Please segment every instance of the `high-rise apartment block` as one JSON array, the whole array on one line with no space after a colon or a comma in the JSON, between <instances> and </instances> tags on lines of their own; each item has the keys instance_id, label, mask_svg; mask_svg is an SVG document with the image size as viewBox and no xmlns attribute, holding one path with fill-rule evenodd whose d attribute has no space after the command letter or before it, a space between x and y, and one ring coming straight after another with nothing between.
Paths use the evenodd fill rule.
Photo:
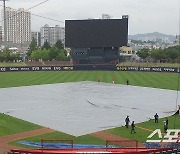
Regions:
<instances>
[{"instance_id":1,"label":"high-rise apartment block","mask_svg":"<svg viewBox=\"0 0 180 154\"><path fill-rule=\"evenodd\" d=\"M58 40L62 40L61 41L64 45L65 39L65 28L63 27L61 27L57 25L54 27L50 27L50 26L46 24L45 26L41 27L40 31L41 33L41 46L47 41L50 45L54 45Z\"/></svg>"},{"instance_id":2,"label":"high-rise apartment block","mask_svg":"<svg viewBox=\"0 0 180 154\"><path fill-rule=\"evenodd\" d=\"M2 26L0 26L0 49L2 45Z\"/></svg>"},{"instance_id":3,"label":"high-rise apartment block","mask_svg":"<svg viewBox=\"0 0 180 154\"><path fill-rule=\"evenodd\" d=\"M34 38L37 44L37 46L41 46L41 33L39 32L31 32L31 40Z\"/></svg>"},{"instance_id":4,"label":"high-rise apartment block","mask_svg":"<svg viewBox=\"0 0 180 154\"><path fill-rule=\"evenodd\" d=\"M31 41L31 13L28 11L26 11L22 8L15 10L9 7L7 7L6 10L6 18L7 34L7 45L10 47L28 47ZM3 42L4 40L4 23L2 24L3 28ZM4 13L2 10L2 19L4 19Z\"/></svg>"}]
</instances>

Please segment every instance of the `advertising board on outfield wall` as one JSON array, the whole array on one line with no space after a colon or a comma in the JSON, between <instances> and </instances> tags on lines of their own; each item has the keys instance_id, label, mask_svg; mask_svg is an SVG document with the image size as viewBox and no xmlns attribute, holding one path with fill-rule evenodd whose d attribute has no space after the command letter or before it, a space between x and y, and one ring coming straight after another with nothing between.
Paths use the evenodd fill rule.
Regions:
<instances>
[{"instance_id":1,"label":"advertising board on outfield wall","mask_svg":"<svg viewBox=\"0 0 180 154\"><path fill-rule=\"evenodd\" d=\"M65 70L69 71L74 69L73 68L72 66L31 66L29 67L0 67L0 72L11 72L26 71L67 71Z\"/></svg>"},{"instance_id":2,"label":"advertising board on outfield wall","mask_svg":"<svg viewBox=\"0 0 180 154\"><path fill-rule=\"evenodd\" d=\"M75 66L34 66L16 67L0 67L0 72L7 72L30 71L81 71L85 70L86 71L91 70L95 70L116 71L132 71L149 72L166 72L179 73L180 71L180 69L179 68L161 67L144 67L126 66L121 66L103 65L77 65Z\"/></svg>"},{"instance_id":3,"label":"advertising board on outfield wall","mask_svg":"<svg viewBox=\"0 0 180 154\"><path fill-rule=\"evenodd\" d=\"M116 70L121 71L135 71L150 72L170 72L179 73L179 69L177 68L163 67L142 67L128 66L120 66L116 68L118 69Z\"/></svg>"}]
</instances>

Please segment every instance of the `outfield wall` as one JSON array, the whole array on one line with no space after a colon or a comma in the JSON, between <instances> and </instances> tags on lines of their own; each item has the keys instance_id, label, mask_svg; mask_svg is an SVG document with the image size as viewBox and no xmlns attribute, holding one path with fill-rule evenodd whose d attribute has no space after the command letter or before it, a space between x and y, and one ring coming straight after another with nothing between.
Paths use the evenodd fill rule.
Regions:
<instances>
[{"instance_id":1,"label":"outfield wall","mask_svg":"<svg viewBox=\"0 0 180 154\"><path fill-rule=\"evenodd\" d=\"M163 67L145 67L127 66L122 66L104 65L78 65L74 66L38 66L14 67L0 67L0 72L15 72L32 71L84 71L94 70L109 71L131 71L148 72L166 72L179 73L180 71L180 69L179 68Z\"/></svg>"}]
</instances>

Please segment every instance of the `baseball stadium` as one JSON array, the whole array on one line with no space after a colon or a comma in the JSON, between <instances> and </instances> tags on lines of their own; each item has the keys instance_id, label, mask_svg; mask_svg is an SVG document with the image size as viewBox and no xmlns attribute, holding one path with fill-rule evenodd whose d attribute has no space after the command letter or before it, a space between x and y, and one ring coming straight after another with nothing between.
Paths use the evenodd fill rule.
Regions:
<instances>
[{"instance_id":1,"label":"baseball stadium","mask_svg":"<svg viewBox=\"0 0 180 154\"><path fill-rule=\"evenodd\" d=\"M127 45L128 35L128 16L123 16L122 19L102 20L68 20L65 22L66 28L66 41L65 46L71 49L72 62L39 62L35 61L20 63L19 67L15 62L0 66L0 126L0 153L22 154L79 153L176 153L180 152L180 122L179 109L180 111L179 82L179 67L158 66L121 66L119 63L119 46ZM127 123L126 117L130 118ZM107 35L102 35L105 31ZM164 123L166 121L166 130Z\"/></svg>"}]
</instances>

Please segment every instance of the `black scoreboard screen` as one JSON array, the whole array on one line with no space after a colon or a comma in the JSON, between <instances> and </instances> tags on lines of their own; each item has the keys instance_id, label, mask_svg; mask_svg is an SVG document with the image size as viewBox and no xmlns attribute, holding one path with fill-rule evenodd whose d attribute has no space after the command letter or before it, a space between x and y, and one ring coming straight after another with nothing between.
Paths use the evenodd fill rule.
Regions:
<instances>
[{"instance_id":1,"label":"black scoreboard screen","mask_svg":"<svg viewBox=\"0 0 180 154\"><path fill-rule=\"evenodd\" d=\"M122 19L101 19L81 20L66 20L65 23L65 46L68 47L75 48L79 48L108 47L120 47L126 45L127 45L128 37L128 18L124 18Z\"/></svg>"}]
</instances>

